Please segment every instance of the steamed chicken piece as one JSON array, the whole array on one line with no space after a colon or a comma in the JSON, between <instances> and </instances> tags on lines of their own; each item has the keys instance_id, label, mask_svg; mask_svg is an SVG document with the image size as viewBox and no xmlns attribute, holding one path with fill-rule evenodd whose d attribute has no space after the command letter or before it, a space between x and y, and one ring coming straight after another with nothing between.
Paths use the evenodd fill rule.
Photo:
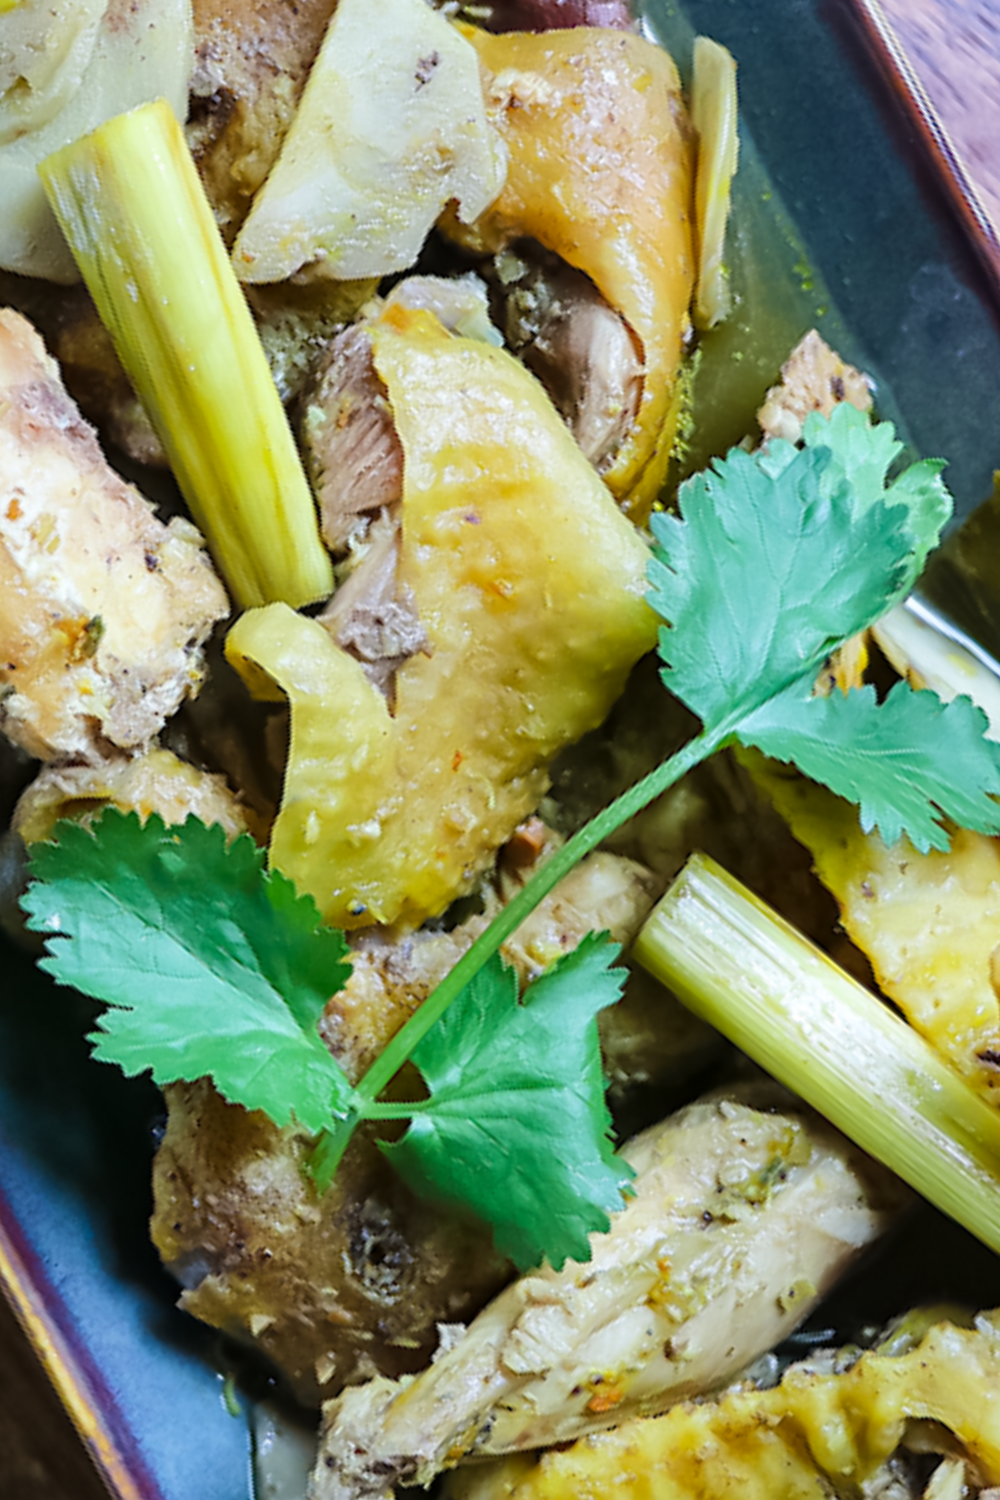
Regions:
<instances>
[{"instance_id":1,"label":"steamed chicken piece","mask_svg":"<svg viewBox=\"0 0 1000 1500\"><path fill-rule=\"evenodd\" d=\"M1000 1094L1000 840L970 831L954 830L950 850L921 854L905 840L888 849L876 832L863 833L855 808L826 789L785 768L752 756L747 762L797 839L810 851L818 875L837 900L844 929L869 959L880 987L911 1023L983 1096L996 1102Z\"/></svg>"},{"instance_id":2,"label":"steamed chicken piece","mask_svg":"<svg viewBox=\"0 0 1000 1500\"><path fill-rule=\"evenodd\" d=\"M215 217L227 242L231 241L279 152L334 6L334 0L298 0L293 9L281 0L194 1L193 12L195 66L190 85L190 109L187 137ZM0 296L36 321L63 370L66 384L90 420L136 461L166 466L163 450L128 380L85 289L0 275ZM295 394L317 352L317 340L332 336L335 324L353 316L362 302L375 290L375 283L355 282L313 291L291 286L258 288L251 301L275 378L285 400ZM183 120L183 88L175 103ZM127 99L119 110L137 101Z\"/></svg>"},{"instance_id":3,"label":"steamed chicken piece","mask_svg":"<svg viewBox=\"0 0 1000 1500\"><path fill-rule=\"evenodd\" d=\"M603 719L634 662L655 643L656 618L645 601L648 550L578 450L536 381L509 354L479 339L451 335L426 310L392 306L369 327L375 362L404 454L399 553L393 598L415 614L427 642L397 666L390 700L372 684L357 657L332 640L322 624L277 605L246 613L228 634L227 656L262 696L289 698L292 736L283 800L270 844L273 862L314 897L326 919L345 927L400 923L414 928L471 889L500 846L541 799L553 755Z\"/></svg>"},{"instance_id":4,"label":"steamed chicken piece","mask_svg":"<svg viewBox=\"0 0 1000 1500\"><path fill-rule=\"evenodd\" d=\"M640 1114L633 1124L644 1124L655 1115L692 1097L692 1078L718 1059L724 1043L717 1032L696 1017L640 966L632 967L620 1002L598 1014L598 1028L609 1102L618 1119ZM624 949L624 959L651 907L667 886L661 875L632 858L602 850L585 858L528 917L505 944L502 952L526 983L582 939L588 930L603 929ZM562 843L562 838L533 817L503 849L496 878L499 895L504 902L512 900L548 854ZM648 1104L655 1090L655 1105Z\"/></svg>"},{"instance_id":5,"label":"steamed chicken piece","mask_svg":"<svg viewBox=\"0 0 1000 1500\"><path fill-rule=\"evenodd\" d=\"M165 469L167 460L161 444L117 356L113 344L83 283L65 286L0 271L0 303L22 314L35 326L58 365L63 383L85 418L96 426L103 441L113 444L137 463Z\"/></svg>"},{"instance_id":6,"label":"steamed chicken piece","mask_svg":"<svg viewBox=\"0 0 1000 1500\"><path fill-rule=\"evenodd\" d=\"M751 753L742 758L793 833L812 856L816 873L837 901L843 929L870 961L878 985L912 1023L984 1096L996 1098L1000 1068L1000 841L965 829L954 832L950 849L921 855L906 841L887 849L877 832L863 833L855 809L822 786ZM839 358L813 330L795 348L757 416L765 437L799 441L806 418L817 410L828 416L837 403L846 399L863 412L871 408L871 381ZM863 635L845 644L831 661L816 691L847 690L861 685L868 655ZM923 628L903 610L898 610L903 641ZM961 666L956 674L963 690L977 692L977 677L961 681ZM890 660L895 656L892 628L883 638ZM902 672L908 667L903 650L895 663ZM937 682L952 697L956 687Z\"/></svg>"},{"instance_id":7,"label":"steamed chicken piece","mask_svg":"<svg viewBox=\"0 0 1000 1500\"><path fill-rule=\"evenodd\" d=\"M376 370L370 325L396 309L422 309L433 314L447 331L501 345L501 333L490 323L486 285L475 273L452 277L414 275L404 278L382 299L373 299L361 321L338 332L326 345L301 395L300 443L320 509L323 537L335 555L358 544L372 515L398 504L403 494L403 450L396 430L385 384Z\"/></svg>"},{"instance_id":8,"label":"steamed chicken piece","mask_svg":"<svg viewBox=\"0 0 1000 1500\"><path fill-rule=\"evenodd\" d=\"M323 537L335 555L349 549L346 574L319 619L337 645L358 660L370 681L395 705L395 674L408 658L433 648L419 616L412 588L400 583L398 575L402 540L403 452L385 385L376 370L371 330L363 323L346 328L331 342L305 396L301 435L304 454L320 507ZM400 283L378 307L378 316L392 315L394 309L427 309L448 329L499 344L499 336L489 323L485 285L475 276L448 278L413 276Z\"/></svg>"},{"instance_id":9,"label":"steamed chicken piece","mask_svg":"<svg viewBox=\"0 0 1000 1500\"><path fill-rule=\"evenodd\" d=\"M314 1143L310 1136L276 1128L264 1115L226 1104L207 1081L167 1086L167 1128L154 1163L152 1237L167 1267L183 1285L180 1307L252 1347L280 1369L297 1400L312 1407L347 1381L420 1368L436 1345L439 1324L466 1320L507 1278L510 1269L493 1251L488 1233L417 1199L378 1150L367 1126L356 1132L329 1191L320 1198L308 1181L304 1166Z\"/></svg>"},{"instance_id":10,"label":"steamed chicken piece","mask_svg":"<svg viewBox=\"0 0 1000 1500\"><path fill-rule=\"evenodd\" d=\"M87 420L95 424L104 440L115 445L140 464L164 468L168 464L163 448L116 354L110 334L106 330L83 283L66 286L0 272L0 302L21 313L34 325L57 364L67 390Z\"/></svg>"},{"instance_id":11,"label":"steamed chicken piece","mask_svg":"<svg viewBox=\"0 0 1000 1500\"><path fill-rule=\"evenodd\" d=\"M207 825L219 824L231 840L247 829L245 810L222 776L207 773L181 760L167 750L154 747L134 756L114 755L89 764L52 763L44 767L21 796L14 810L11 828L26 844L51 837L56 823L65 818L79 819L98 814L110 804L123 812L135 811L144 819L155 812L167 825L179 825L192 815Z\"/></svg>"},{"instance_id":12,"label":"steamed chicken piece","mask_svg":"<svg viewBox=\"0 0 1000 1500\"><path fill-rule=\"evenodd\" d=\"M535 869L563 841L533 818L504 846L495 885L484 885L484 909L448 931L423 930L405 936L385 930L361 931L354 940L352 976L344 990L329 1001L320 1027L329 1046L353 1078L372 1064L395 1032L432 991ZM575 947L590 930L603 930L627 950L662 890L660 881L638 862L599 851L587 857L550 892L501 948L504 957L516 970L523 986L558 957ZM701 1055L710 1033L660 989L655 1000L659 1071L651 1064L659 1082L692 1063L692 1054ZM606 1066L624 1087L629 1071L622 1063L635 1020L628 987L622 1003L601 1013L599 1024ZM629 982L640 985L640 1005L647 1002L641 971Z\"/></svg>"},{"instance_id":13,"label":"steamed chicken piece","mask_svg":"<svg viewBox=\"0 0 1000 1500\"><path fill-rule=\"evenodd\" d=\"M70 284L79 278L78 270L46 197L37 168L49 155L114 117L161 96L181 118L185 117L192 62L192 28L190 0L17 0L0 10L0 197L4 210L0 225L0 266L21 275Z\"/></svg>"},{"instance_id":14,"label":"steamed chicken piece","mask_svg":"<svg viewBox=\"0 0 1000 1500\"><path fill-rule=\"evenodd\" d=\"M155 813L167 824L181 824L191 815L208 825L219 824L231 840L248 829L248 811L228 786L223 776L202 771L166 750L154 747L134 755L110 754L87 763L52 762L44 766L22 793L14 808L10 828L0 836L0 926L16 942L35 950L41 940L25 932L25 916L19 904L27 882L28 845L52 837L57 821L70 818L88 823L110 805L125 813L136 811L143 820Z\"/></svg>"},{"instance_id":15,"label":"steamed chicken piece","mask_svg":"<svg viewBox=\"0 0 1000 1500\"><path fill-rule=\"evenodd\" d=\"M465 224L489 206L505 181L506 151L487 119L477 55L461 32L424 0L338 0L279 156L255 198L233 246L232 265L241 282L266 284L291 278L352 280L396 274L413 266L438 216L448 205Z\"/></svg>"},{"instance_id":16,"label":"steamed chicken piece","mask_svg":"<svg viewBox=\"0 0 1000 1500\"><path fill-rule=\"evenodd\" d=\"M826 1350L788 1368L778 1385L764 1391L744 1384L712 1402L684 1403L652 1420L626 1422L615 1431L576 1442L565 1451L523 1456L457 1471L444 1483L445 1500L573 1500L597 1495L606 1500L699 1500L703 1497L738 1496L740 1500L824 1500L831 1496L881 1496L888 1500L959 1500L974 1496L996 1500L1000 1483L1000 1314L978 1316L974 1328L939 1322L917 1344L897 1350L894 1337L864 1353Z\"/></svg>"},{"instance_id":17,"label":"steamed chicken piece","mask_svg":"<svg viewBox=\"0 0 1000 1500\"><path fill-rule=\"evenodd\" d=\"M612 461L636 418L644 385L642 361L628 324L605 300L590 279L532 242L519 242L482 268L482 277L473 274L457 277L411 276L396 285L382 307L426 308L449 330L497 344L505 343L543 384L586 457L600 473ZM357 535L360 517L400 498L402 458L384 388L374 369L370 338L362 322L333 337L303 396L302 443L323 514L323 535L333 550L340 551Z\"/></svg>"},{"instance_id":18,"label":"steamed chicken piece","mask_svg":"<svg viewBox=\"0 0 1000 1500\"><path fill-rule=\"evenodd\" d=\"M153 1238L165 1262L186 1287L180 1304L205 1321L252 1343L282 1369L300 1400L313 1405L351 1379L421 1368L437 1344L439 1324L468 1319L509 1275L509 1267L494 1255L486 1231L461 1225L451 1214L418 1202L375 1148L366 1129L356 1135L330 1192L318 1198L301 1170L312 1141L225 1102L205 1083L168 1088L168 1127L154 1166ZM321 1027L324 1040L355 1082L398 1029L474 940L489 918L483 913L450 932L421 931L410 936L366 932L356 942L352 975L344 991L329 1002ZM557 886L503 953L525 982L553 951L565 952L596 926L626 943L634 936L655 897L648 872L628 861L597 853ZM679 1021L675 1053L689 1053L693 1044Z\"/></svg>"},{"instance_id":19,"label":"steamed chicken piece","mask_svg":"<svg viewBox=\"0 0 1000 1500\"><path fill-rule=\"evenodd\" d=\"M195 70L191 86L192 104L187 135L216 219L228 243L234 237L255 195L272 167L295 112L336 0L298 0L293 8L279 0L194 0Z\"/></svg>"},{"instance_id":20,"label":"steamed chicken piece","mask_svg":"<svg viewBox=\"0 0 1000 1500\"><path fill-rule=\"evenodd\" d=\"M113 472L62 385L56 366L27 322L17 314L0 311L0 673L2 725L10 737L39 759L73 756L94 760L104 743L130 750L145 747L188 693L196 692L202 680L202 646L215 621L227 614L227 600L195 527L179 518L164 527L142 496Z\"/></svg>"},{"instance_id":21,"label":"steamed chicken piece","mask_svg":"<svg viewBox=\"0 0 1000 1500\"><path fill-rule=\"evenodd\" d=\"M517 31L497 36L466 25L462 30L476 48L484 72L488 113L509 154L507 180L495 202L470 226L449 215L442 222L445 232L472 254L487 258L529 239L591 281L606 306L626 325L639 367L641 389L622 441L600 460L603 478L629 515L642 522L662 488L675 434L679 395L677 381L694 279L692 176L694 143L675 65L666 52L632 33L589 26L534 35Z\"/></svg>"},{"instance_id":22,"label":"steamed chicken piece","mask_svg":"<svg viewBox=\"0 0 1000 1500\"><path fill-rule=\"evenodd\" d=\"M768 1084L702 1100L634 1139L622 1152L636 1170L635 1196L615 1218L609 1233L591 1235L592 1259L585 1264L570 1262L558 1273L546 1266L514 1282L481 1313L461 1340L412 1381L378 1378L327 1403L309 1500L353 1500L386 1496L396 1482L427 1484L434 1475L464 1459L564 1442L717 1387L794 1329L859 1253L885 1228L905 1200L905 1189L825 1124Z\"/></svg>"}]
</instances>

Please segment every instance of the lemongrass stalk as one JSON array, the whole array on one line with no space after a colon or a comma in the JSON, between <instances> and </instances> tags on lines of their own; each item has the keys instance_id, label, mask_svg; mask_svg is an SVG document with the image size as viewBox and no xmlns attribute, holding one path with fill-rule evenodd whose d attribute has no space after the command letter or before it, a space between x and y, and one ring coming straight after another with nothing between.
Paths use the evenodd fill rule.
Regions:
<instances>
[{"instance_id":1,"label":"lemongrass stalk","mask_svg":"<svg viewBox=\"0 0 1000 1500\"><path fill-rule=\"evenodd\" d=\"M738 104L735 62L728 50L707 37L698 36L694 44L690 115L699 140L695 190L695 217L698 246L698 268L693 313L697 327L708 330L725 319L731 309L731 295L724 257L726 233L730 210L731 184L738 163Z\"/></svg>"},{"instance_id":2,"label":"lemongrass stalk","mask_svg":"<svg viewBox=\"0 0 1000 1500\"><path fill-rule=\"evenodd\" d=\"M644 925L632 956L680 997L689 1008L719 1030L780 1081L806 1100L854 1141L994 1250L1000 1252L1000 1113L975 1093L912 1028L710 859L694 855Z\"/></svg>"},{"instance_id":3,"label":"lemongrass stalk","mask_svg":"<svg viewBox=\"0 0 1000 1500\"><path fill-rule=\"evenodd\" d=\"M158 433L185 498L236 601L245 608L281 600L295 607L323 598L332 591L331 562L320 539L314 503L290 429L247 304L237 282L177 120L166 101L160 100L115 118L47 158L39 168L49 200L121 360Z\"/></svg>"}]
</instances>

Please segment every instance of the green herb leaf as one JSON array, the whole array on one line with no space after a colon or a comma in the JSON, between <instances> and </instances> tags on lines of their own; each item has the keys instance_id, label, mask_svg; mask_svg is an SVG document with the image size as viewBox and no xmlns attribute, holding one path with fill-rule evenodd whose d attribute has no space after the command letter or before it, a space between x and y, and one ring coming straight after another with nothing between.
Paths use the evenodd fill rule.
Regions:
<instances>
[{"instance_id":1,"label":"green herb leaf","mask_svg":"<svg viewBox=\"0 0 1000 1500\"><path fill-rule=\"evenodd\" d=\"M31 929L48 934L47 955L40 965L58 980L110 1005L92 1037L95 1058L118 1064L129 1076L149 1069L158 1084L209 1076L226 1099L267 1113L279 1126L296 1119L312 1131L322 1128L353 1099L352 1088L318 1036L317 1023L327 1000L349 975L343 934L319 927L319 915L310 897L297 897L290 881L263 868L264 854L246 834L227 847L224 831L190 818L179 828L108 808L91 831L71 821L57 825L57 842L33 845L30 872L34 880L23 900Z\"/></svg>"},{"instance_id":2,"label":"green herb leaf","mask_svg":"<svg viewBox=\"0 0 1000 1500\"><path fill-rule=\"evenodd\" d=\"M734 712L759 704L820 663L837 644L876 619L912 586L953 507L936 460L921 461L887 484L888 471L902 450L891 423L874 424L848 403L840 403L828 420L815 412L804 425L804 449L779 440L752 456L738 449L681 488L681 519L654 515L652 526L659 547L650 568L651 602L671 628L660 633L665 682L712 727Z\"/></svg>"},{"instance_id":3,"label":"green herb leaf","mask_svg":"<svg viewBox=\"0 0 1000 1500\"><path fill-rule=\"evenodd\" d=\"M711 469L685 483L680 496L681 519L655 514L651 524L658 546L649 568L651 604L669 624L659 639L665 684L712 728L754 708L821 663L834 647L879 617L910 575L913 549L907 507L880 504L856 510L847 483L823 484L831 463L830 449L814 448L799 451L776 473L768 472L766 456L734 449Z\"/></svg>"},{"instance_id":4,"label":"green herb leaf","mask_svg":"<svg viewBox=\"0 0 1000 1500\"><path fill-rule=\"evenodd\" d=\"M861 824L866 833L877 827L885 843L892 845L905 833L920 852L950 847L941 819L949 818L962 827L990 834L1000 833L1000 805L991 798L1000 795L1000 746L985 738L986 715L965 696L946 704L932 691L916 691L899 681L880 705L871 686L825 698L809 697L811 682L800 682L765 704L742 722L736 734L741 742L781 761L791 761L810 777L860 806Z\"/></svg>"},{"instance_id":5,"label":"green herb leaf","mask_svg":"<svg viewBox=\"0 0 1000 1500\"><path fill-rule=\"evenodd\" d=\"M524 1270L546 1258L558 1269L567 1258L589 1259L588 1231L608 1229L610 1212L620 1209L631 1171L612 1153L595 1014L618 1000L627 971L611 967L620 949L603 935L591 934L531 985L522 1004L518 998L516 974L495 954L411 1054L431 1092L431 1100L416 1106L407 1132L399 1142L381 1148L418 1193L468 1207L493 1226L497 1247Z\"/></svg>"},{"instance_id":6,"label":"green herb leaf","mask_svg":"<svg viewBox=\"0 0 1000 1500\"><path fill-rule=\"evenodd\" d=\"M886 480L890 468L902 453L904 445L896 439L894 425L886 420L873 424L869 416L845 401L836 405L828 419L815 411L804 421L803 438L806 447L828 449L831 458L820 483L829 496L846 484L856 513L861 513L877 503L907 506L913 559L896 597L907 592L922 571L929 553L936 545L953 509L952 499L940 476L946 464L941 460L925 459L912 464L890 483ZM762 461L768 472L778 473L799 451L789 443L772 440Z\"/></svg>"}]
</instances>

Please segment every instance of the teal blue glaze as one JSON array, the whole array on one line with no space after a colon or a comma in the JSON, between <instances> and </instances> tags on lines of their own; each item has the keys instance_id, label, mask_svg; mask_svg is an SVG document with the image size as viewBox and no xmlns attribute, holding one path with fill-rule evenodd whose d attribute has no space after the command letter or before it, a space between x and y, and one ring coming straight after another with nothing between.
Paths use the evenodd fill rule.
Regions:
<instances>
[{"instance_id":1,"label":"teal blue glaze","mask_svg":"<svg viewBox=\"0 0 1000 1500\"><path fill-rule=\"evenodd\" d=\"M127 1080L115 1069L91 1062L84 1037L96 1008L73 991L56 988L23 954L5 945L2 955L4 977L0 1007L0 1191L4 1229L14 1226L30 1264L48 1283L40 1300L96 1379L91 1392L122 1455L132 1461L144 1500L249 1500L248 1430L225 1411L217 1335L174 1307L178 1289L162 1269L148 1236L153 1128L164 1110L159 1092L145 1080Z\"/></svg>"}]
</instances>

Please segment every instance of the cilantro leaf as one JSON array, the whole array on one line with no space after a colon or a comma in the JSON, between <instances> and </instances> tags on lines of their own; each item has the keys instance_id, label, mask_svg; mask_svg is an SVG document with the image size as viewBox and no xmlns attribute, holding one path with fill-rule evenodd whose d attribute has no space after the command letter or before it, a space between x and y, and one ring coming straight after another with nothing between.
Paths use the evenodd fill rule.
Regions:
<instances>
[{"instance_id":1,"label":"cilantro leaf","mask_svg":"<svg viewBox=\"0 0 1000 1500\"><path fill-rule=\"evenodd\" d=\"M804 422L803 439L806 446L827 448L832 456L825 483L848 483L856 509L866 509L877 503L906 505L909 513L908 523L913 543L912 563L900 593L907 593L924 568L928 554L937 545L943 528L953 512L953 501L941 477L945 462L937 459L923 459L908 466L896 479L887 484L888 470L903 451L904 444L896 439L894 425L886 420L873 424L870 417L847 402L837 403L828 419L815 411Z\"/></svg>"},{"instance_id":2,"label":"cilantro leaf","mask_svg":"<svg viewBox=\"0 0 1000 1500\"><path fill-rule=\"evenodd\" d=\"M568 1256L585 1261L590 1255L587 1232L609 1228L609 1213L621 1208L631 1169L612 1153L595 1014L618 1000L627 971L611 967L620 948L593 932L535 981L519 1002L516 974L495 953L411 1054L432 1093L429 1102L413 1106L412 1120L401 1141L381 1147L418 1194L464 1205L492 1224L497 1246L524 1271L547 1257L558 1270Z\"/></svg>"},{"instance_id":3,"label":"cilantro leaf","mask_svg":"<svg viewBox=\"0 0 1000 1500\"><path fill-rule=\"evenodd\" d=\"M826 698L810 697L811 682L800 682L765 704L742 722L736 733L741 742L781 761L793 761L805 774L860 806L861 824L866 833L877 827L884 842L891 846L905 833L919 851L946 850L950 842L941 820L948 817L961 826L988 834L1000 833L1000 805L991 798L1000 795L1000 746L985 738L986 715L965 696L945 704L931 690L914 691L906 682L898 682L880 705L871 686Z\"/></svg>"},{"instance_id":4,"label":"cilantro leaf","mask_svg":"<svg viewBox=\"0 0 1000 1500\"><path fill-rule=\"evenodd\" d=\"M33 881L23 900L31 929L49 935L43 967L57 979L109 1004L91 1038L95 1058L118 1064L129 1076L149 1069L157 1084L209 1076L226 1099L265 1112L280 1126L294 1119L317 1131L348 1106L353 1090L318 1035L317 1024L325 1003L349 976L343 934L318 927L319 915L310 897L297 897L290 881L263 868L264 854L247 834L227 846L223 830L192 819L170 829L155 815L145 822L110 807L91 830L70 821L57 825L57 842L33 845L30 871Z\"/></svg>"},{"instance_id":5,"label":"cilantro leaf","mask_svg":"<svg viewBox=\"0 0 1000 1500\"><path fill-rule=\"evenodd\" d=\"M855 506L848 480L831 474L831 449L816 446L797 451L782 465L771 464L767 454L749 454L737 449L680 488L680 518L655 514L651 523L657 545L649 568L650 602L667 623L660 636L663 682L713 729L757 706L821 663L834 647L878 618L910 579L915 544L910 528L911 511L904 505Z\"/></svg>"}]
</instances>

